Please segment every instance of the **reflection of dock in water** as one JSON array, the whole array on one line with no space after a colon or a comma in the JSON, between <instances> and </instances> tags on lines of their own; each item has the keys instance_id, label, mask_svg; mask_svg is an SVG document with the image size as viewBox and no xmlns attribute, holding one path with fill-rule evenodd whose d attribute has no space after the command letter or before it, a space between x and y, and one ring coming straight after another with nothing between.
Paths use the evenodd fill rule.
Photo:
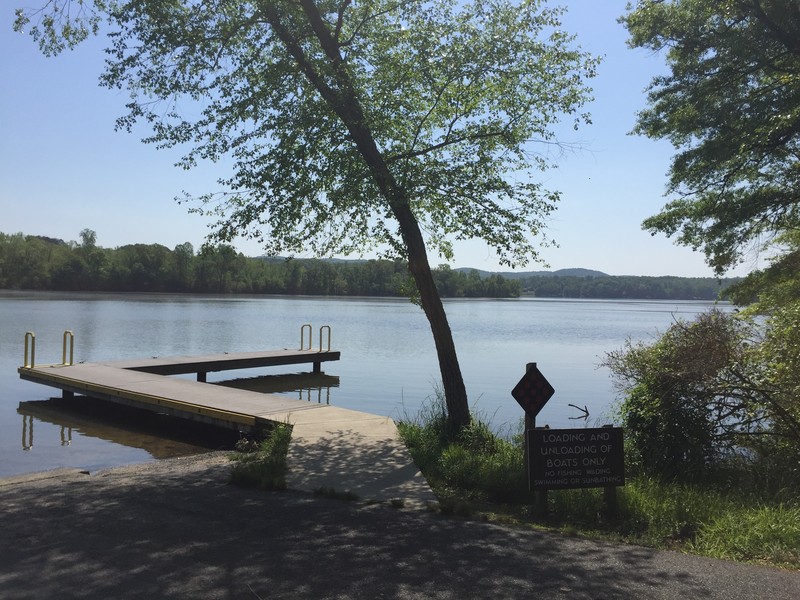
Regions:
<instances>
[{"instance_id":1,"label":"reflection of dock in water","mask_svg":"<svg viewBox=\"0 0 800 600\"><path fill-rule=\"evenodd\" d=\"M41 436L51 436L55 433L49 428L36 428L37 433L34 437L34 427L37 421L59 427L60 446L70 446L75 438L82 436L94 438L133 448L143 449L157 459L185 456L223 447L230 447L236 440L236 435L229 431L196 423L181 421L178 426L174 419L168 419L163 415L116 406L112 412L104 402L89 397L76 397L67 401L60 398L53 398L48 400L20 402L17 411L22 417L22 450L34 450L38 437L41 444Z\"/></svg>"},{"instance_id":2,"label":"reflection of dock in water","mask_svg":"<svg viewBox=\"0 0 800 600\"><path fill-rule=\"evenodd\" d=\"M309 372L283 375L271 375L230 380L218 382L218 385L268 394L296 394L297 399L322 404L330 404L330 389L339 387L339 377L322 373L313 373Z\"/></svg>"}]
</instances>

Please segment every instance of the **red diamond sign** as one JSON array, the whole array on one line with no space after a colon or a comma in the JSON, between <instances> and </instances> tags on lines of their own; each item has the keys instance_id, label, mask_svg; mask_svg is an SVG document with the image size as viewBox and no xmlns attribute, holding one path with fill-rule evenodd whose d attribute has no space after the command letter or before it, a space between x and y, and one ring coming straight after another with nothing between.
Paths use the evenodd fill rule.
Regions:
<instances>
[{"instance_id":1,"label":"red diamond sign","mask_svg":"<svg viewBox=\"0 0 800 600\"><path fill-rule=\"evenodd\" d=\"M531 366L519 382L511 392L512 395L524 410L531 418L535 418L554 393L554 389L541 373L536 366Z\"/></svg>"}]
</instances>

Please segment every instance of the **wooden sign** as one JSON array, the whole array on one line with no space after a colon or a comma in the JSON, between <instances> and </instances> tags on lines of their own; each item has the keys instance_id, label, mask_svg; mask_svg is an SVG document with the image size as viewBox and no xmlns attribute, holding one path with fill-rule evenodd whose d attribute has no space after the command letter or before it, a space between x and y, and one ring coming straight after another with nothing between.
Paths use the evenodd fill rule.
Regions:
<instances>
[{"instance_id":1,"label":"wooden sign","mask_svg":"<svg viewBox=\"0 0 800 600\"><path fill-rule=\"evenodd\" d=\"M625 484L624 465L623 429L610 427L601 428L567 429L527 429L528 445L529 488L535 490L623 486Z\"/></svg>"}]
</instances>

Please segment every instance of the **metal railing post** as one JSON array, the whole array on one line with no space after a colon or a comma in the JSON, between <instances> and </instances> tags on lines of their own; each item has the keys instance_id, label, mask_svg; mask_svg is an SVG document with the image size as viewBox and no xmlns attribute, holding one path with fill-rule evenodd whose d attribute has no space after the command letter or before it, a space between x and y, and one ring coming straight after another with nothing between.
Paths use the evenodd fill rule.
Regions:
<instances>
[{"instance_id":1,"label":"metal railing post","mask_svg":"<svg viewBox=\"0 0 800 600\"><path fill-rule=\"evenodd\" d=\"M327 351L330 351L331 341L331 328L328 324L320 327L319 338L320 336L320 346L319 351L322 352L323 350L323 330L327 330L328 335L327 342Z\"/></svg>"},{"instance_id":2,"label":"metal railing post","mask_svg":"<svg viewBox=\"0 0 800 600\"><path fill-rule=\"evenodd\" d=\"M304 333L307 327L309 332L309 337L308 350L311 350L313 342L313 334L312 325L309 323L301 325L301 332L300 349L301 351L305 349L304 338Z\"/></svg>"},{"instance_id":3,"label":"metal railing post","mask_svg":"<svg viewBox=\"0 0 800 600\"><path fill-rule=\"evenodd\" d=\"M24 368L34 368L35 364L35 333L30 331L25 333L24 344ZM29 359L29 348L30 350L30 362Z\"/></svg>"},{"instance_id":4,"label":"metal railing post","mask_svg":"<svg viewBox=\"0 0 800 600\"><path fill-rule=\"evenodd\" d=\"M62 365L74 365L74 333L70 330L66 330L63 335ZM69 363L67 360L67 340L69 337Z\"/></svg>"}]
</instances>

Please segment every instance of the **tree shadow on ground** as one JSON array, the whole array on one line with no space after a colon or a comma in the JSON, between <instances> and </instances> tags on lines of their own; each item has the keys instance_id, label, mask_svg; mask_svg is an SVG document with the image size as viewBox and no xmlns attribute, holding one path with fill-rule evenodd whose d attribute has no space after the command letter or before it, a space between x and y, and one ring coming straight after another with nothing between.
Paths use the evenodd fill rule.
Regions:
<instances>
[{"instance_id":1,"label":"tree shadow on ground","mask_svg":"<svg viewBox=\"0 0 800 600\"><path fill-rule=\"evenodd\" d=\"M340 428L330 427L324 437L303 438L300 426L294 429L287 459L289 470L287 480L291 489L309 491L323 489L351 493L364 500L388 501L394 499L412 500L423 506L436 500L427 483L412 459L410 453L398 436L394 425L387 419L391 426L369 429L373 435L345 427Z\"/></svg>"},{"instance_id":2,"label":"tree shadow on ground","mask_svg":"<svg viewBox=\"0 0 800 600\"><path fill-rule=\"evenodd\" d=\"M29 598L427 598L451 599L476 598L789 598L800 583L800 574L573 538L440 517L432 514L330 500L296 492L270 493L229 486L226 460L194 457L88 475L74 472L23 484L0 480L0 562L0 596L22 600Z\"/></svg>"}]
</instances>

